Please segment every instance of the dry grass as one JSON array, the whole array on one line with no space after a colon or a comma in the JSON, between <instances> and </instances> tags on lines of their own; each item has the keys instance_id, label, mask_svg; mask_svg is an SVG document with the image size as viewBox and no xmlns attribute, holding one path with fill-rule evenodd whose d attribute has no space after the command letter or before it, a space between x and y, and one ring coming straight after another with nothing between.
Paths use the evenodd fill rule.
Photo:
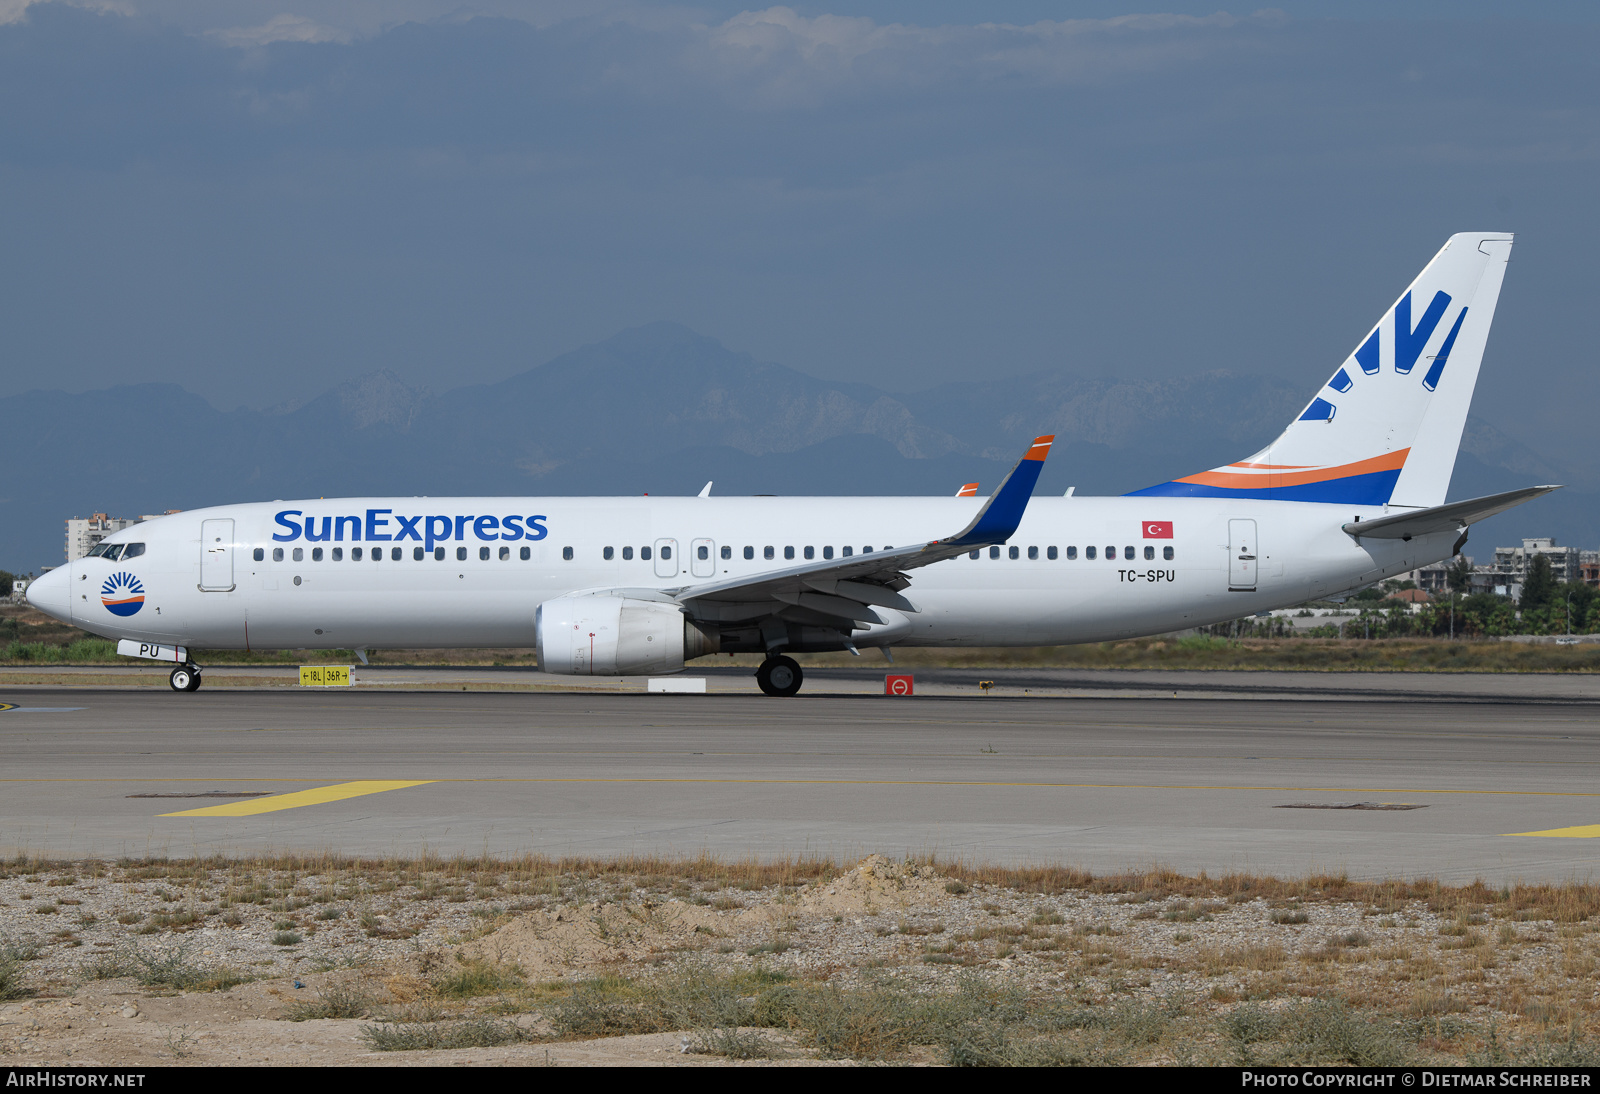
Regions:
<instances>
[{"instance_id":1,"label":"dry grass","mask_svg":"<svg viewBox=\"0 0 1600 1094\"><path fill-rule=\"evenodd\" d=\"M364 859L329 855L65 862L20 858L0 862L0 875L36 899L9 905L13 920L34 928L33 904L60 903L61 910L33 934L64 928L34 947L0 946L0 990L15 995L40 989L33 963L71 933L69 895L108 882L139 890L142 906L125 916L128 944L97 956L87 975L131 976L158 990L216 991L244 977L185 946L187 932L240 912L299 930L335 918L371 937L402 938L399 909L460 906L476 927L403 976L391 968L351 969L285 1017L367 1017L369 1044L389 1050L685 1030L694 1050L747 1059L796 1051L861 1059L929 1058L954 1063L1494 1063L1593 1060L1600 999L1591 988L1600 960L1600 885L1447 886L1427 881L1356 882L1335 874L1286 879L1241 874L1184 876L1160 868L1099 876L1072 868L924 862L928 904L869 916L841 957L806 964L843 917L808 925L792 919L804 886L839 879L842 867L828 859L447 857ZM525 910L588 907L611 902L691 903L731 924L602 976L563 982L532 982L518 967L460 955L459 945ZM737 938L730 921L761 907L785 912L759 937Z\"/></svg>"}]
</instances>

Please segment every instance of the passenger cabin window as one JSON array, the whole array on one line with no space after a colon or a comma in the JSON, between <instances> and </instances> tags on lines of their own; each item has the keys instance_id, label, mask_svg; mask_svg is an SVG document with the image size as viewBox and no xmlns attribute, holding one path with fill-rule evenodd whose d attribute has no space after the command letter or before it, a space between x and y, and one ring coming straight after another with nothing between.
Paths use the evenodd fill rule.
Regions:
<instances>
[{"instance_id":1,"label":"passenger cabin window","mask_svg":"<svg viewBox=\"0 0 1600 1094\"><path fill-rule=\"evenodd\" d=\"M1097 557L1097 549L1093 546L1087 546L1085 549L1085 558L1088 560L1095 560Z\"/></svg>"},{"instance_id":2,"label":"passenger cabin window","mask_svg":"<svg viewBox=\"0 0 1600 1094\"><path fill-rule=\"evenodd\" d=\"M344 549L340 547L335 547L331 549L331 557L333 561L342 561L344 556Z\"/></svg>"},{"instance_id":3,"label":"passenger cabin window","mask_svg":"<svg viewBox=\"0 0 1600 1094\"><path fill-rule=\"evenodd\" d=\"M826 560L834 558L834 548L831 546L823 546L823 558Z\"/></svg>"},{"instance_id":4,"label":"passenger cabin window","mask_svg":"<svg viewBox=\"0 0 1600 1094\"><path fill-rule=\"evenodd\" d=\"M723 545L720 550L720 556L722 560L730 560L732 557L732 550L731 546Z\"/></svg>"},{"instance_id":5,"label":"passenger cabin window","mask_svg":"<svg viewBox=\"0 0 1600 1094\"><path fill-rule=\"evenodd\" d=\"M520 547L520 556L521 560L529 560L531 557L531 549L527 546Z\"/></svg>"},{"instance_id":6,"label":"passenger cabin window","mask_svg":"<svg viewBox=\"0 0 1600 1094\"><path fill-rule=\"evenodd\" d=\"M850 546L843 546L841 552L843 557L851 557L853 553L853 548Z\"/></svg>"},{"instance_id":7,"label":"passenger cabin window","mask_svg":"<svg viewBox=\"0 0 1600 1094\"><path fill-rule=\"evenodd\" d=\"M509 560L510 556L510 548L506 546L501 546L498 551L498 558L501 560ZM608 553L611 548L607 548Z\"/></svg>"},{"instance_id":8,"label":"passenger cabin window","mask_svg":"<svg viewBox=\"0 0 1600 1094\"><path fill-rule=\"evenodd\" d=\"M413 556L414 560L419 561L423 560L426 552L424 547L417 547L413 549Z\"/></svg>"},{"instance_id":9,"label":"passenger cabin window","mask_svg":"<svg viewBox=\"0 0 1600 1094\"><path fill-rule=\"evenodd\" d=\"M1129 545L1124 548L1124 560L1134 560L1136 557L1136 552L1134 546Z\"/></svg>"},{"instance_id":10,"label":"passenger cabin window","mask_svg":"<svg viewBox=\"0 0 1600 1094\"><path fill-rule=\"evenodd\" d=\"M1038 547L1036 546L1030 546L1028 549L1028 558L1031 560L1037 560L1039 556Z\"/></svg>"},{"instance_id":11,"label":"passenger cabin window","mask_svg":"<svg viewBox=\"0 0 1600 1094\"><path fill-rule=\"evenodd\" d=\"M672 558L672 548L669 546L662 546L660 549L660 555L663 560L667 560ZM568 549L569 553L565 557L570 557L570 549Z\"/></svg>"},{"instance_id":12,"label":"passenger cabin window","mask_svg":"<svg viewBox=\"0 0 1600 1094\"><path fill-rule=\"evenodd\" d=\"M1108 545L1105 549L1105 559L1109 561L1117 559L1117 550L1114 545Z\"/></svg>"},{"instance_id":13,"label":"passenger cabin window","mask_svg":"<svg viewBox=\"0 0 1600 1094\"><path fill-rule=\"evenodd\" d=\"M996 560L1000 558L1001 552L999 546L991 546L989 549L989 556L991 560Z\"/></svg>"},{"instance_id":14,"label":"passenger cabin window","mask_svg":"<svg viewBox=\"0 0 1600 1094\"><path fill-rule=\"evenodd\" d=\"M563 547L563 554L562 556L564 560L571 561L574 556L574 552L571 546ZM668 549L663 548L663 556L666 557Z\"/></svg>"},{"instance_id":15,"label":"passenger cabin window","mask_svg":"<svg viewBox=\"0 0 1600 1094\"><path fill-rule=\"evenodd\" d=\"M312 561L319 562L323 560L323 547L312 548Z\"/></svg>"},{"instance_id":16,"label":"passenger cabin window","mask_svg":"<svg viewBox=\"0 0 1600 1094\"><path fill-rule=\"evenodd\" d=\"M443 561L446 557L446 549L443 547L436 547L433 552L434 558L437 561Z\"/></svg>"},{"instance_id":17,"label":"passenger cabin window","mask_svg":"<svg viewBox=\"0 0 1600 1094\"><path fill-rule=\"evenodd\" d=\"M363 549L360 547L353 547L351 550L351 557L352 561L361 561L363 558Z\"/></svg>"},{"instance_id":18,"label":"passenger cabin window","mask_svg":"<svg viewBox=\"0 0 1600 1094\"><path fill-rule=\"evenodd\" d=\"M697 556L699 560L708 560L710 556L709 546L705 545L699 545L697 548Z\"/></svg>"},{"instance_id":19,"label":"passenger cabin window","mask_svg":"<svg viewBox=\"0 0 1600 1094\"><path fill-rule=\"evenodd\" d=\"M787 560L792 560L796 557L795 548L792 546L785 546L784 551L784 558Z\"/></svg>"},{"instance_id":20,"label":"passenger cabin window","mask_svg":"<svg viewBox=\"0 0 1600 1094\"><path fill-rule=\"evenodd\" d=\"M1008 549L1008 555L1011 560L1018 560L1020 556L1020 549L1016 546L1010 546Z\"/></svg>"},{"instance_id":21,"label":"passenger cabin window","mask_svg":"<svg viewBox=\"0 0 1600 1094\"><path fill-rule=\"evenodd\" d=\"M625 546L622 550L622 556L623 560L632 560L634 556L634 549L630 546ZM522 550L527 551L527 547Z\"/></svg>"},{"instance_id":22,"label":"passenger cabin window","mask_svg":"<svg viewBox=\"0 0 1600 1094\"><path fill-rule=\"evenodd\" d=\"M1153 560L1155 556L1154 547L1150 545L1146 545L1144 548L1144 558L1147 560Z\"/></svg>"},{"instance_id":23,"label":"passenger cabin window","mask_svg":"<svg viewBox=\"0 0 1600 1094\"><path fill-rule=\"evenodd\" d=\"M292 560L298 562L304 560L304 553L303 549L297 547L292 550Z\"/></svg>"},{"instance_id":24,"label":"passenger cabin window","mask_svg":"<svg viewBox=\"0 0 1600 1094\"><path fill-rule=\"evenodd\" d=\"M862 552L863 554L867 554L872 553L873 548L869 545L863 547Z\"/></svg>"},{"instance_id":25,"label":"passenger cabin window","mask_svg":"<svg viewBox=\"0 0 1600 1094\"><path fill-rule=\"evenodd\" d=\"M603 547L603 558L605 561L609 561L613 560L615 552L613 547L609 546Z\"/></svg>"},{"instance_id":26,"label":"passenger cabin window","mask_svg":"<svg viewBox=\"0 0 1600 1094\"><path fill-rule=\"evenodd\" d=\"M747 560L753 560L754 556L754 547L748 545L743 548L743 557Z\"/></svg>"},{"instance_id":27,"label":"passenger cabin window","mask_svg":"<svg viewBox=\"0 0 1600 1094\"><path fill-rule=\"evenodd\" d=\"M980 558L981 551L977 550L969 552L969 559L976 560Z\"/></svg>"},{"instance_id":28,"label":"passenger cabin window","mask_svg":"<svg viewBox=\"0 0 1600 1094\"><path fill-rule=\"evenodd\" d=\"M1058 560L1058 550L1057 546L1052 545L1047 548L1047 558L1050 560Z\"/></svg>"},{"instance_id":29,"label":"passenger cabin window","mask_svg":"<svg viewBox=\"0 0 1600 1094\"><path fill-rule=\"evenodd\" d=\"M1174 548L1171 546L1167 546L1163 548L1163 558L1169 561L1174 559Z\"/></svg>"},{"instance_id":30,"label":"passenger cabin window","mask_svg":"<svg viewBox=\"0 0 1600 1094\"><path fill-rule=\"evenodd\" d=\"M815 555L815 547L807 545L803 549L803 557L808 560L814 559Z\"/></svg>"},{"instance_id":31,"label":"passenger cabin window","mask_svg":"<svg viewBox=\"0 0 1600 1094\"><path fill-rule=\"evenodd\" d=\"M775 557L775 547L768 545L763 548L763 558L766 560L773 560Z\"/></svg>"},{"instance_id":32,"label":"passenger cabin window","mask_svg":"<svg viewBox=\"0 0 1600 1094\"><path fill-rule=\"evenodd\" d=\"M400 561L403 557L403 549L397 546L392 548L390 556L392 561ZM420 555L421 548L416 549Z\"/></svg>"},{"instance_id":33,"label":"passenger cabin window","mask_svg":"<svg viewBox=\"0 0 1600 1094\"><path fill-rule=\"evenodd\" d=\"M283 548L274 548L272 552L272 559L276 562L284 561L285 553Z\"/></svg>"},{"instance_id":34,"label":"passenger cabin window","mask_svg":"<svg viewBox=\"0 0 1600 1094\"><path fill-rule=\"evenodd\" d=\"M253 560L257 562L264 561L265 555L265 550L259 547L254 549L253 554Z\"/></svg>"},{"instance_id":35,"label":"passenger cabin window","mask_svg":"<svg viewBox=\"0 0 1600 1094\"><path fill-rule=\"evenodd\" d=\"M650 561L652 558L652 549L647 546L640 548L639 554L642 561Z\"/></svg>"},{"instance_id":36,"label":"passenger cabin window","mask_svg":"<svg viewBox=\"0 0 1600 1094\"><path fill-rule=\"evenodd\" d=\"M1066 556L1068 560L1075 560L1078 554L1078 550L1076 546L1068 546L1066 552Z\"/></svg>"}]
</instances>

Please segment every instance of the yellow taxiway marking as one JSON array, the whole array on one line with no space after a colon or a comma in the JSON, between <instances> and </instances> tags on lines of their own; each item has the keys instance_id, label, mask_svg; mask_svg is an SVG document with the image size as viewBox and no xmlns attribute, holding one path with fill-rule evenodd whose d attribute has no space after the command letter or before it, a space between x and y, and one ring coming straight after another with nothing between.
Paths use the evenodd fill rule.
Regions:
<instances>
[{"instance_id":1,"label":"yellow taxiway marking","mask_svg":"<svg viewBox=\"0 0 1600 1094\"><path fill-rule=\"evenodd\" d=\"M250 800L160 815L166 817L230 817L247 816L337 801L392 790L427 784L437 780L361 780Z\"/></svg>"},{"instance_id":2,"label":"yellow taxiway marking","mask_svg":"<svg viewBox=\"0 0 1600 1094\"><path fill-rule=\"evenodd\" d=\"M1505 834L1509 836L1532 837L1573 838L1600 838L1600 825L1584 825L1546 830Z\"/></svg>"}]
</instances>

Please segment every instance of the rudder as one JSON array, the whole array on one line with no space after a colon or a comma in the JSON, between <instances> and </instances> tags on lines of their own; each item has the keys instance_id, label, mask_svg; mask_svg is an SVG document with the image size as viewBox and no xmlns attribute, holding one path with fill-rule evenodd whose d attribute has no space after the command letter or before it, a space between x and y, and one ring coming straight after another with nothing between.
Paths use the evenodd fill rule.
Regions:
<instances>
[{"instance_id":1,"label":"rudder","mask_svg":"<svg viewBox=\"0 0 1600 1094\"><path fill-rule=\"evenodd\" d=\"M1444 502L1512 243L1510 234L1479 232L1453 235L1301 413L1270 446L1243 461L1134 492L1130 496L1199 496L1426 507Z\"/></svg>"}]
</instances>

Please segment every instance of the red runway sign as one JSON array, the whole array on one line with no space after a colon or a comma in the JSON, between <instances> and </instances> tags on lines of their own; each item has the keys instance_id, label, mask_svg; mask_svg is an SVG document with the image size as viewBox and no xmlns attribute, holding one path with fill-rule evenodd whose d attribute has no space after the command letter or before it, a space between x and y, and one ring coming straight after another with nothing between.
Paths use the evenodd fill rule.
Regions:
<instances>
[{"instance_id":1,"label":"red runway sign","mask_svg":"<svg viewBox=\"0 0 1600 1094\"><path fill-rule=\"evenodd\" d=\"M913 675L887 675L886 679L885 694L891 696L911 696L913 692Z\"/></svg>"}]
</instances>

